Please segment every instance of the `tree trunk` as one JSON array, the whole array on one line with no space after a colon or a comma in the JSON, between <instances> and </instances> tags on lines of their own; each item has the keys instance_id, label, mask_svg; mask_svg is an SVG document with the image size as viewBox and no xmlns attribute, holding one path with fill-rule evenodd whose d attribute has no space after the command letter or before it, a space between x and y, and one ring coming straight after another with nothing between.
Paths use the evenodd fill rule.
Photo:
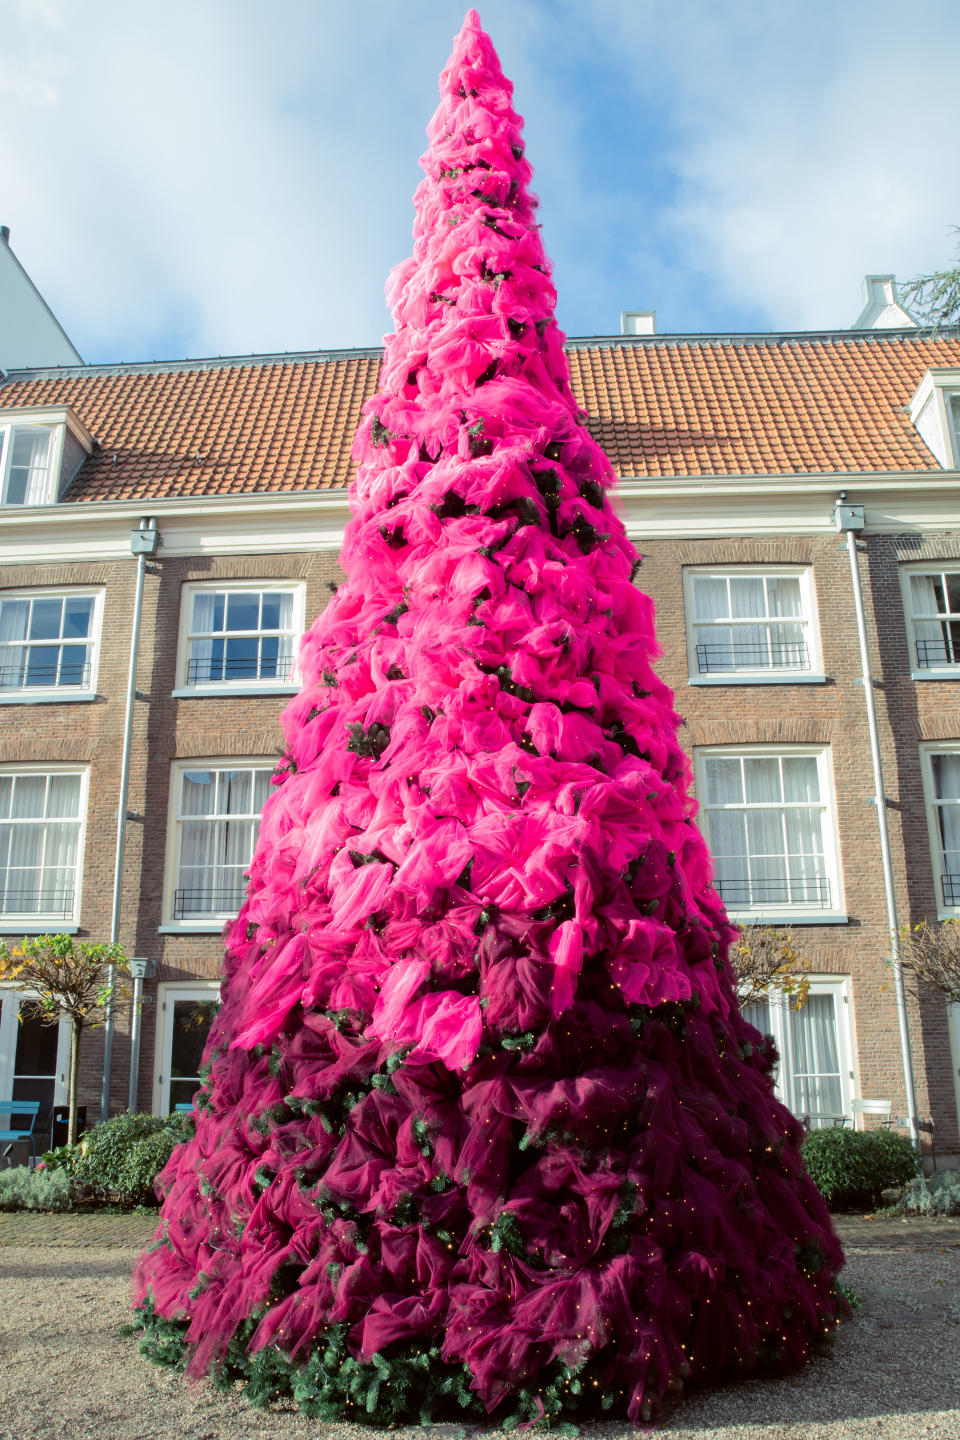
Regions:
<instances>
[{"instance_id":1,"label":"tree trunk","mask_svg":"<svg viewBox=\"0 0 960 1440\"><path fill-rule=\"evenodd\" d=\"M77 1135L78 1087L79 1063L83 1028L81 1022L73 1017L72 1022L69 1090L68 1103L68 1130L67 1143L72 1146L76 1143Z\"/></svg>"}]
</instances>

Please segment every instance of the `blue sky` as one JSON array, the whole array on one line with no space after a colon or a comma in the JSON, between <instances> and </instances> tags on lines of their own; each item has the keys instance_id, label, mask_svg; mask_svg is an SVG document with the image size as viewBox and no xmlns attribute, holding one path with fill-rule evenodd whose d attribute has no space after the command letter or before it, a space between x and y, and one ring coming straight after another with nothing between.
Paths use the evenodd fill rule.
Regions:
<instances>
[{"instance_id":1,"label":"blue sky","mask_svg":"<svg viewBox=\"0 0 960 1440\"><path fill-rule=\"evenodd\" d=\"M409 253L413 192L439 74L466 7L460 0L284 0L273 6L251 0L7 0L0 12L0 89L5 135L0 161L0 222L10 225L12 246L87 361L98 362L371 345L390 327L382 289L389 268ZM960 131L960 5L948 0L607 0L486 0L479 12L515 85L560 297L557 318L570 335L616 334L621 308L656 309L660 331L844 328L858 315L863 274L893 271L902 279L951 260L950 224L960 224L955 137Z\"/></svg>"}]
</instances>

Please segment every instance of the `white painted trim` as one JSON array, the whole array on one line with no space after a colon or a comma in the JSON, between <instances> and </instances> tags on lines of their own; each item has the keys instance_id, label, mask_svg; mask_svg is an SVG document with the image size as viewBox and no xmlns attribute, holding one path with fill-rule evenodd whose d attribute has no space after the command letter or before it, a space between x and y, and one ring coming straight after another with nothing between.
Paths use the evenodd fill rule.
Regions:
<instances>
[{"instance_id":1,"label":"white painted trim","mask_svg":"<svg viewBox=\"0 0 960 1440\"><path fill-rule=\"evenodd\" d=\"M162 924L157 927L157 933L165 935L214 934L221 934L225 925L235 917L224 917L224 919L210 922L189 922Z\"/></svg>"},{"instance_id":2,"label":"white painted trim","mask_svg":"<svg viewBox=\"0 0 960 1440\"><path fill-rule=\"evenodd\" d=\"M77 934L79 929L79 918L82 914L83 886L87 830L90 764L63 762L5 762L0 767L0 776L31 774L50 776L54 774L78 775L81 780L78 807L77 860L73 918L69 920L51 918L46 920L43 916L24 915L19 918L3 915L0 919L0 934L14 934L21 935L54 933Z\"/></svg>"},{"instance_id":3,"label":"white painted trim","mask_svg":"<svg viewBox=\"0 0 960 1440\"><path fill-rule=\"evenodd\" d=\"M176 981L172 982L160 982L157 987L157 1021L154 1051L153 1097L152 1110L155 1115L169 1114L169 1067L172 1056L172 1026L173 1006L177 999L189 999L199 1003L220 997L221 981L197 981L193 982Z\"/></svg>"},{"instance_id":4,"label":"white painted trim","mask_svg":"<svg viewBox=\"0 0 960 1440\"><path fill-rule=\"evenodd\" d=\"M236 683L227 682L221 685L214 685L177 688L171 692L172 698L182 699L205 698L216 698L223 699L232 697L281 696L298 694L301 687L297 685L280 685L270 684L255 688L251 682Z\"/></svg>"},{"instance_id":5,"label":"white painted trim","mask_svg":"<svg viewBox=\"0 0 960 1440\"><path fill-rule=\"evenodd\" d=\"M932 398L934 402L940 439L944 457L953 459L953 468L960 468L960 456L948 407L948 395L960 393L960 367L930 367L925 373L911 400L909 413L911 424L915 426L928 401ZM942 458L932 451L937 459Z\"/></svg>"},{"instance_id":6,"label":"white painted trim","mask_svg":"<svg viewBox=\"0 0 960 1440\"><path fill-rule=\"evenodd\" d=\"M917 562L901 562L898 568L898 574L911 670L911 679L920 681L935 680L960 680L960 664L920 670L917 663L917 642L912 604L912 588L910 584L911 576L940 575L949 572L960 573L960 535L958 535L957 545L958 555L953 561L948 557L939 557ZM960 530L960 514L958 514L958 530Z\"/></svg>"},{"instance_id":7,"label":"white painted trim","mask_svg":"<svg viewBox=\"0 0 960 1440\"><path fill-rule=\"evenodd\" d=\"M259 756L231 756L180 758L171 762L169 782L167 833L165 850L162 923L158 928L159 934L219 934L236 916L228 913L179 920L173 918L175 892L179 876L180 826L180 777L187 770L220 770L252 768L274 772L279 759L277 755Z\"/></svg>"},{"instance_id":8,"label":"white painted trim","mask_svg":"<svg viewBox=\"0 0 960 1440\"><path fill-rule=\"evenodd\" d=\"M259 682L251 680L210 682L197 686L189 686L186 682L191 615L194 596L206 592L261 594L265 591L291 592L293 596L293 623L294 653L293 678L299 674L298 654L305 627L305 581L267 577L252 579L225 579L184 583L181 589L179 612L175 698L186 698L198 695L216 696L270 694L297 694L300 686L296 678L284 683L273 681Z\"/></svg>"},{"instance_id":9,"label":"white painted trim","mask_svg":"<svg viewBox=\"0 0 960 1440\"><path fill-rule=\"evenodd\" d=\"M74 935L79 933L79 924L52 922L41 923L0 923L0 934L6 934L22 936L31 935L61 934Z\"/></svg>"},{"instance_id":10,"label":"white painted trim","mask_svg":"<svg viewBox=\"0 0 960 1440\"><path fill-rule=\"evenodd\" d=\"M13 1082L20 1006L24 1001L36 997L36 992L20 990L15 984L2 983L0 987L0 1099L10 1101ZM55 1064L53 1106L59 1106L67 1102L72 1026L69 1017L62 1013L58 1027L57 1050ZM5 1131L10 1129L9 1116L0 1119L0 1141ZM38 1158L43 1146L37 1145Z\"/></svg>"},{"instance_id":11,"label":"white painted trim","mask_svg":"<svg viewBox=\"0 0 960 1440\"><path fill-rule=\"evenodd\" d=\"M673 477L667 480L625 479L612 489L629 535L640 544L659 539L778 537L793 535L835 535L834 504L839 489L845 489L853 502L865 505L866 533L936 532L960 529L960 471L922 470L917 472ZM129 532L145 512L155 516L163 541L162 556L339 552L350 514L346 489L273 495L240 495L194 499L80 502L6 510L0 539L0 566L129 559Z\"/></svg>"},{"instance_id":12,"label":"white painted trim","mask_svg":"<svg viewBox=\"0 0 960 1440\"><path fill-rule=\"evenodd\" d=\"M748 923L813 926L848 923L848 913L843 907L845 896L837 806L830 745L825 744L738 744L694 746L693 761L700 827L709 846L710 834L703 763L708 756L720 755L732 758L763 756L775 757L808 755L816 757L822 793L820 804L824 814L822 833L825 872L831 883L831 894L836 902L829 910L800 905L758 906L738 908L727 906L727 914L737 923Z\"/></svg>"},{"instance_id":13,"label":"white painted trim","mask_svg":"<svg viewBox=\"0 0 960 1440\"><path fill-rule=\"evenodd\" d=\"M801 673L785 670L769 676L741 675L732 672L719 677L692 675L688 677L687 684L691 686L725 686L729 688L738 688L744 686L774 686L804 684L826 684L826 678L824 674Z\"/></svg>"},{"instance_id":14,"label":"white painted trim","mask_svg":"<svg viewBox=\"0 0 960 1440\"><path fill-rule=\"evenodd\" d=\"M924 742L919 745L921 767L921 774L927 822L931 867L937 903L937 915L939 920L960 918L960 906L948 906L944 900L942 876L942 856L939 829L936 818L937 807L932 774L932 756L936 754L960 752L960 739Z\"/></svg>"},{"instance_id":15,"label":"white painted trim","mask_svg":"<svg viewBox=\"0 0 960 1440\"><path fill-rule=\"evenodd\" d=\"M818 620L818 610L812 565L766 564L696 564L684 566L682 576L688 668L688 684L723 684L736 686L744 684L780 684L824 682ZM746 617L728 624L748 624L755 618L759 625L776 618L801 623L813 673L787 667L776 671L747 668L701 674L696 665L696 627L707 622L697 621L693 604L694 580L703 576L726 579L745 576L769 578L796 578L799 582L802 608L799 616L783 617Z\"/></svg>"},{"instance_id":16,"label":"white painted trim","mask_svg":"<svg viewBox=\"0 0 960 1440\"><path fill-rule=\"evenodd\" d=\"M853 1023L851 977L818 974L810 977L810 994L829 994L834 995L842 1114L852 1115L852 1098L860 1093L856 1075L855 1044L855 1028ZM773 1033L781 1059L781 1069L777 1076L776 1091L779 1098L790 1107L791 1100L796 1100L796 1094L785 1094L783 1082L790 1091L794 1091L796 1081L792 1040L789 1031L791 1012L789 998L774 993L767 997Z\"/></svg>"},{"instance_id":17,"label":"white painted trim","mask_svg":"<svg viewBox=\"0 0 960 1440\"><path fill-rule=\"evenodd\" d=\"M94 607L90 639L90 683L82 689L47 687L42 689L18 691L14 693L0 692L0 705L39 703L54 703L67 704L97 699L97 691L103 620L104 586L69 585L60 585L25 587L6 590L0 589L0 601L35 598L82 597L94 598Z\"/></svg>"}]
</instances>

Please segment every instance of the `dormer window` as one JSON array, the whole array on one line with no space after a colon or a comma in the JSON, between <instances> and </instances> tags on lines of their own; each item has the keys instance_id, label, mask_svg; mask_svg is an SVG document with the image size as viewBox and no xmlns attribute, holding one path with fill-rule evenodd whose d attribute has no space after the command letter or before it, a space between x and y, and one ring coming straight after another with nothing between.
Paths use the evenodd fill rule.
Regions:
<instances>
[{"instance_id":1,"label":"dormer window","mask_svg":"<svg viewBox=\"0 0 960 1440\"><path fill-rule=\"evenodd\" d=\"M927 370L911 402L910 417L920 436L943 468L960 470L960 367L945 367Z\"/></svg>"},{"instance_id":2,"label":"dormer window","mask_svg":"<svg viewBox=\"0 0 960 1440\"><path fill-rule=\"evenodd\" d=\"M7 507L28 507L52 504L60 498L94 447L93 439L68 407L25 407L0 411L0 505Z\"/></svg>"},{"instance_id":3,"label":"dormer window","mask_svg":"<svg viewBox=\"0 0 960 1440\"><path fill-rule=\"evenodd\" d=\"M12 426L0 434L3 446L0 462L2 466L2 504L7 505L39 505L49 502L51 441L53 437L53 427L35 428Z\"/></svg>"}]
</instances>

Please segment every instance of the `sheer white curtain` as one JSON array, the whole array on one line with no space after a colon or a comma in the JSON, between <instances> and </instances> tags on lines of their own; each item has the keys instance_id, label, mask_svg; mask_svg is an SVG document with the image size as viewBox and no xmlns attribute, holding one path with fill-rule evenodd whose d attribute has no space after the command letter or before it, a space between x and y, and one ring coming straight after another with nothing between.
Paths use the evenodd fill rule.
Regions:
<instances>
[{"instance_id":1,"label":"sheer white curtain","mask_svg":"<svg viewBox=\"0 0 960 1440\"><path fill-rule=\"evenodd\" d=\"M223 593L212 591L196 591L192 597L191 632L197 632L190 641L189 647L187 683L202 683L207 680L221 678L218 667L213 661L222 657L223 641L215 638L210 632L223 626Z\"/></svg>"},{"instance_id":2,"label":"sheer white curtain","mask_svg":"<svg viewBox=\"0 0 960 1440\"><path fill-rule=\"evenodd\" d=\"M17 688L23 684L26 651L20 643L27 638L30 608L29 599L11 600L0 601L0 688Z\"/></svg>"},{"instance_id":3,"label":"sheer white curtain","mask_svg":"<svg viewBox=\"0 0 960 1440\"><path fill-rule=\"evenodd\" d=\"M945 875L956 877L951 883L951 898L944 897L949 904L955 903L953 897L960 895L960 753L944 753L931 755L931 761L937 807L943 870Z\"/></svg>"},{"instance_id":4,"label":"sheer white curtain","mask_svg":"<svg viewBox=\"0 0 960 1440\"><path fill-rule=\"evenodd\" d=\"M789 1011L794 1063L794 1081L795 1093L791 1107L795 1114L828 1117L812 1124L830 1124L833 1116L839 1118L844 1112L840 1068L835 994L830 993L810 993L802 1009Z\"/></svg>"},{"instance_id":5,"label":"sheer white curtain","mask_svg":"<svg viewBox=\"0 0 960 1440\"><path fill-rule=\"evenodd\" d=\"M728 582L724 576L693 575L693 597L694 629L699 671L731 669L734 663L730 627L713 623L700 625L696 622L714 622L730 617L730 604Z\"/></svg>"},{"instance_id":6,"label":"sheer white curtain","mask_svg":"<svg viewBox=\"0 0 960 1440\"><path fill-rule=\"evenodd\" d=\"M181 776L180 805L180 853L177 877L178 907L181 914L210 912L216 909L213 893L219 888L219 828L215 817L216 771L184 771Z\"/></svg>"},{"instance_id":7,"label":"sheer white curtain","mask_svg":"<svg viewBox=\"0 0 960 1440\"><path fill-rule=\"evenodd\" d=\"M941 620L917 618L940 615L947 609L941 575L910 575L911 607L913 612L918 664L923 667L949 663L952 658L948 643L948 633L946 625Z\"/></svg>"},{"instance_id":8,"label":"sheer white curtain","mask_svg":"<svg viewBox=\"0 0 960 1440\"><path fill-rule=\"evenodd\" d=\"M8 478L6 499L8 504L36 505L44 503L48 499L49 432L18 429L14 432L13 445Z\"/></svg>"}]
</instances>

